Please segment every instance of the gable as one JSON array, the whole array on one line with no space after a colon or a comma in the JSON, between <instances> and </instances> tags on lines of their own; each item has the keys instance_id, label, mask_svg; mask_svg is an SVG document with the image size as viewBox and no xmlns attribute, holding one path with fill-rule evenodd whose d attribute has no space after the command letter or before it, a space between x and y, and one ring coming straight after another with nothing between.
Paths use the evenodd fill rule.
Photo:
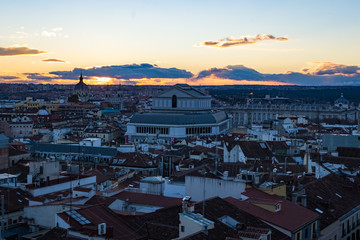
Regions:
<instances>
[{"instance_id":1,"label":"gable","mask_svg":"<svg viewBox=\"0 0 360 240\"><path fill-rule=\"evenodd\" d=\"M193 96L185 92L175 88L171 89L155 97L156 98L170 98L174 95L175 95L179 98L193 98Z\"/></svg>"}]
</instances>

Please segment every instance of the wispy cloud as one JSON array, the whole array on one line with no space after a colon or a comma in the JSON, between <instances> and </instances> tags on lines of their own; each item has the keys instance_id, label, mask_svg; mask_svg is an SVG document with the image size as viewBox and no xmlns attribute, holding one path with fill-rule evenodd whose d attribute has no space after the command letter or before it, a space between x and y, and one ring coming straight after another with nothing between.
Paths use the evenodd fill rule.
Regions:
<instances>
[{"instance_id":1,"label":"wispy cloud","mask_svg":"<svg viewBox=\"0 0 360 240\"><path fill-rule=\"evenodd\" d=\"M46 31L45 30L41 32L41 36L48 37L56 37L57 33L56 35L56 32L52 32Z\"/></svg>"},{"instance_id":2,"label":"wispy cloud","mask_svg":"<svg viewBox=\"0 0 360 240\"><path fill-rule=\"evenodd\" d=\"M56 32L61 31L64 29L61 27L55 27L57 28L53 28L52 31Z\"/></svg>"},{"instance_id":3,"label":"wispy cloud","mask_svg":"<svg viewBox=\"0 0 360 240\"><path fill-rule=\"evenodd\" d=\"M7 56L26 55L35 55L43 53L47 53L44 51L35 49L31 49L26 46L21 46L17 45L17 46L4 47L0 47L0 56Z\"/></svg>"},{"instance_id":4,"label":"wispy cloud","mask_svg":"<svg viewBox=\"0 0 360 240\"><path fill-rule=\"evenodd\" d=\"M42 62L53 63L68 63L68 62L63 60L57 59L45 59L41 60Z\"/></svg>"},{"instance_id":5,"label":"wispy cloud","mask_svg":"<svg viewBox=\"0 0 360 240\"><path fill-rule=\"evenodd\" d=\"M34 34L37 36L39 35L43 37L49 37L47 38L56 37L62 37L67 38L68 36L67 34L63 34L63 28L61 27L56 27L49 30L45 30L41 31L41 33L40 34L36 33Z\"/></svg>"},{"instance_id":6,"label":"wispy cloud","mask_svg":"<svg viewBox=\"0 0 360 240\"><path fill-rule=\"evenodd\" d=\"M196 45L197 46L213 47L222 48L226 48L235 46L248 45L255 44L258 42L267 40L280 41L288 41L288 38L284 37L276 37L270 34L266 34L268 35L258 35L254 37L247 37L231 38L227 38L215 41L205 41L201 43Z\"/></svg>"}]
</instances>

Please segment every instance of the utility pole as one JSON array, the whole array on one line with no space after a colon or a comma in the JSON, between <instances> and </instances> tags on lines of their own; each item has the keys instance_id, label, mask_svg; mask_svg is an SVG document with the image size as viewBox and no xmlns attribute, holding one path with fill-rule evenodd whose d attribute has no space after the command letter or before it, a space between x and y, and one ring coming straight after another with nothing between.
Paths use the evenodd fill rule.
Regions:
<instances>
[{"instance_id":1,"label":"utility pole","mask_svg":"<svg viewBox=\"0 0 360 240\"><path fill-rule=\"evenodd\" d=\"M161 169L160 167L161 173L161 177L163 177L163 155L161 158Z\"/></svg>"},{"instance_id":2,"label":"utility pole","mask_svg":"<svg viewBox=\"0 0 360 240\"><path fill-rule=\"evenodd\" d=\"M205 178L206 174L206 171L204 171L204 175L203 179L204 183L203 188L203 198L202 213L203 217L205 217L205 188L206 176Z\"/></svg>"}]
</instances>

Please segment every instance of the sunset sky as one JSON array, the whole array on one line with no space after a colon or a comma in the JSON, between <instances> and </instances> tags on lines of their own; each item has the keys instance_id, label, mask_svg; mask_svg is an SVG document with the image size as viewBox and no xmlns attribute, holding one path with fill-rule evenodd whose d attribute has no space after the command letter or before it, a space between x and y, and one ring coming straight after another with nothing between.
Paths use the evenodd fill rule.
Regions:
<instances>
[{"instance_id":1,"label":"sunset sky","mask_svg":"<svg viewBox=\"0 0 360 240\"><path fill-rule=\"evenodd\" d=\"M198 1L174 0L152 1L71 0L67 1L13 0L0 2L0 83L44 83L75 84L81 71L89 84L170 84L181 82L197 85L252 84L343 85L360 85L360 26L360 0L310 0L278 1L274 0Z\"/></svg>"}]
</instances>

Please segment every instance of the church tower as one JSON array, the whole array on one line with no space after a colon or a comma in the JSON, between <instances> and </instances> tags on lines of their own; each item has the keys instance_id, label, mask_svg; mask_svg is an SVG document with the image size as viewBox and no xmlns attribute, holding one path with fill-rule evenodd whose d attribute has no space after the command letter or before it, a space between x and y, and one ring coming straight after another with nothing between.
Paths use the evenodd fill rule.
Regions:
<instances>
[{"instance_id":1,"label":"church tower","mask_svg":"<svg viewBox=\"0 0 360 240\"><path fill-rule=\"evenodd\" d=\"M73 95L77 95L79 99L80 102L87 102L89 100L90 94L90 89L88 85L86 85L83 81L83 79L82 72L79 79L79 83L76 84L73 90Z\"/></svg>"}]
</instances>

